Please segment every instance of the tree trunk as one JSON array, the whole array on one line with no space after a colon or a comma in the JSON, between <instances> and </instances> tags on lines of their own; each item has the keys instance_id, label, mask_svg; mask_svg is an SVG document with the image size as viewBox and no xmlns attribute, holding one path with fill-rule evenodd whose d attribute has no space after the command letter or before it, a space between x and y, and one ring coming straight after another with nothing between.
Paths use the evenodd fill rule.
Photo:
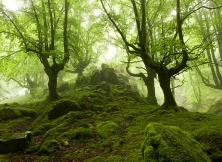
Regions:
<instances>
[{"instance_id":1,"label":"tree trunk","mask_svg":"<svg viewBox=\"0 0 222 162\"><path fill-rule=\"evenodd\" d=\"M150 69L147 69L148 73L148 78L147 76L146 81L144 81L147 88L147 93L148 91L147 98L150 104L156 105L157 103L157 101L155 93L155 84L154 80L156 75L156 72L152 69L148 68Z\"/></svg>"},{"instance_id":2,"label":"tree trunk","mask_svg":"<svg viewBox=\"0 0 222 162\"><path fill-rule=\"evenodd\" d=\"M162 106L167 107L165 108L169 108L172 107L177 106L176 102L171 91L170 84L170 78L171 78L168 73L167 70L162 67L158 72L159 82L159 83L164 95L164 102Z\"/></svg>"},{"instance_id":3,"label":"tree trunk","mask_svg":"<svg viewBox=\"0 0 222 162\"><path fill-rule=\"evenodd\" d=\"M49 78L48 83L49 96L48 97L49 101L54 101L60 98L57 91L57 80L59 71L63 69L64 67L64 65L62 64L53 64L51 67L45 66L45 69L44 69Z\"/></svg>"},{"instance_id":4,"label":"tree trunk","mask_svg":"<svg viewBox=\"0 0 222 162\"><path fill-rule=\"evenodd\" d=\"M59 97L59 96L57 92L57 79L58 73L52 73L49 77L48 75L49 79L48 83L49 95L49 99L50 101L54 101L60 98Z\"/></svg>"}]
</instances>

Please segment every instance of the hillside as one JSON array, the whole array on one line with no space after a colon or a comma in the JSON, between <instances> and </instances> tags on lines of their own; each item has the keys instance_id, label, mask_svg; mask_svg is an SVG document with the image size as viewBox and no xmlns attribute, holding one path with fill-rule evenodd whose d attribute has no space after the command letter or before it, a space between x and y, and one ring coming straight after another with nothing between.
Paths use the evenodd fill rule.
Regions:
<instances>
[{"instance_id":1,"label":"hillside","mask_svg":"<svg viewBox=\"0 0 222 162\"><path fill-rule=\"evenodd\" d=\"M5 162L9 161L14 162L28 162L32 161L41 162L69 162L127 162L136 162L143 161L143 157L141 147L145 138L144 132L147 125L155 122L160 123L166 126L175 126L191 135L200 143L203 150L212 161L222 161L222 121L220 116L209 114L192 113L180 107L170 110L165 110L158 106L153 106L148 103L146 98L141 98L138 93L127 84L112 84L104 81L93 84L88 84L75 87L70 86L65 92L61 92L62 97L59 101L51 103L45 100L36 102L22 103L13 103L0 105L0 139L5 140L14 138L16 134L28 131L32 132L32 138L18 153L12 153L0 154L0 161Z\"/></svg>"}]
</instances>

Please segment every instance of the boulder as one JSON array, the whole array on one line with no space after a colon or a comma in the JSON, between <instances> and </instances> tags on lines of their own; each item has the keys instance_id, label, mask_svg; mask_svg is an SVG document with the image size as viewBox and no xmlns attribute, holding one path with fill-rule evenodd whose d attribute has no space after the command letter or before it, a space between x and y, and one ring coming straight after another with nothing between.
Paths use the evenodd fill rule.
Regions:
<instances>
[{"instance_id":1,"label":"boulder","mask_svg":"<svg viewBox=\"0 0 222 162\"><path fill-rule=\"evenodd\" d=\"M113 68L110 68L109 66L106 66L102 67L102 70L95 70L91 76L90 79L90 83L96 85L103 81L105 81L109 83L115 84L119 84L119 81L115 72Z\"/></svg>"},{"instance_id":2,"label":"boulder","mask_svg":"<svg viewBox=\"0 0 222 162\"><path fill-rule=\"evenodd\" d=\"M36 114L34 110L26 108L22 108L16 107L18 108L6 108L0 109L0 120L4 120L15 119L23 117L35 117Z\"/></svg>"},{"instance_id":3,"label":"boulder","mask_svg":"<svg viewBox=\"0 0 222 162\"><path fill-rule=\"evenodd\" d=\"M70 111L77 111L81 110L80 105L75 102L70 101L68 100L64 100L66 101L62 101L56 102L56 103L53 107L48 113L48 118L51 119L55 119L60 117L66 114Z\"/></svg>"},{"instance_id":4,"label":"boulder","mask_svg":"<svg viewBox=\"0 0 222 162\"><path fill-rule=\"evenodd\" d=\"M2 139L0 139L0 154L15 153L19 152L20 151L24 151L27 147L28 145L31 141L32 133L29 131L25 131L27 132L20 133L16 133L13 135L9 137Z\"/></svg>"},{"instance_id":5,"label":"boulder","mask_svg":"<svg viewBox=\"0 0 222 162\"><path fill-rule=\"evenodd\" d=\"M117 78L117 76L113 68L103 68L101 71L101 81L106 81L113 84L119 84L119 82Z\"/></svg>"},{"instance_id":6,"label":"boulder","mask_svg":"<svg viewBox=\"0 0 222 162\"><path fill-rule=\"evenodd\" d=\"M195 140L193 136L177 127L173 126L165 126L159 123L152 123L148 124L145 130L145 139L142 145L142 153L144 160L144 162L178 162L211 162L210 158L207 155L203 150L203 149L200 143Z\"/></svg>"}]
</instances>

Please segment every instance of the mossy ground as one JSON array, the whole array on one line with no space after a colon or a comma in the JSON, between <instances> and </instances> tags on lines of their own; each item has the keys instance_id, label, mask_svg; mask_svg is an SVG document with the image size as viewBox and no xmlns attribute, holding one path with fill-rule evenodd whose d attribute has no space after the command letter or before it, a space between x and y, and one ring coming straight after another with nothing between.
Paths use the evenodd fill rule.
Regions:
<instances>
[{"instance_id":1,"label":"mossy ground","mask_svg":"<svg viewBox=\"0 0 222 162\"><path fill-rule=\"evenodd\" d=\"M164 125L176 126L194 136L196 140L200 142L211 159L213 161L222 157L222 133L220 133L222 129L222 117L209 114L194 113L183 111L158 111L158 106L149 105L142 97L140 102L135 98L129 96L123 96L125 92L111 88L111 92L107 93L102 90L92 90L92 87L85 87L73 91L67 92L63 98L73 100L80 101L83 99L88 102L88 109L81 111L76 111L70 112L59 118L52 120L48 120L47 112L52 108L52 103L45 101L30 103L24 105L34 110L37 114L35 118L26 117L13 120L5 121L0 121L0 139L5 136L18 132L31 130L33 133L33 138L31 143L26 152L15 154L0 155L0 161L21 161L25 159L28 161L59 161L63 162L72 160L80 162L99 162L103 161L110 162L138 162L143 160L141 149L141 145L145 137L144 132L147 125L152 122L162 123ZM56 152L50 152L49 155L39 155L37 154L44 142L55 140L60 145ZM107 122L118 126L109 133L105 134L105 138L102 138L97 131L99 123L105 123Z\"/></svg>"}]
</instances>

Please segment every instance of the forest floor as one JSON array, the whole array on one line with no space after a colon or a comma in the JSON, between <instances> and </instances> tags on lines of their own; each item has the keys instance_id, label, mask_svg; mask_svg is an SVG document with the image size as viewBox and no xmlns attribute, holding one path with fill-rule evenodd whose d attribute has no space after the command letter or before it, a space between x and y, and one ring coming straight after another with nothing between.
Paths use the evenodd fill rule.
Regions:
<instances>
[{"instance_id":1,"label":"forest floor","mask_svg":"<svg viewBox=\"0 0 222 162\"><path fill-rule=\"evenodd\" d=\"M0 161L3 162L82 162L141 162L143 158L141 151L141 145L144 139L144 131L147 125L152 122L158 122L164 125L176 126L181 129L189 133L204 146L204 150L213 161L217 161L222 159L222 117L210 114L196 113L185 111L180 111L176 112L172 111L162 110L157 106L149 105L145 98L138 97L136 92L127 93L117 89L119 88L112 87L111 91L108 93L101 89L97 89L90 87L67 91L59 102L66 100L71 101L87 103L87 109L76 111L71 111L64 115L55 119L48 119L48 113L55 104L44 100L36 102L28 102L23 99L23 103L13 103L0 105L0 109L7 106L16 109L17 107L30 108L36 112L36 117L24 117L11 120L1 120L0 125L0 139L17 132L31 131L33 135L31 142L26 150L18 153L0 154ZM42 148L46 141L52 144L56 143L56 148Z\"/></svg>"}]
</instances>

